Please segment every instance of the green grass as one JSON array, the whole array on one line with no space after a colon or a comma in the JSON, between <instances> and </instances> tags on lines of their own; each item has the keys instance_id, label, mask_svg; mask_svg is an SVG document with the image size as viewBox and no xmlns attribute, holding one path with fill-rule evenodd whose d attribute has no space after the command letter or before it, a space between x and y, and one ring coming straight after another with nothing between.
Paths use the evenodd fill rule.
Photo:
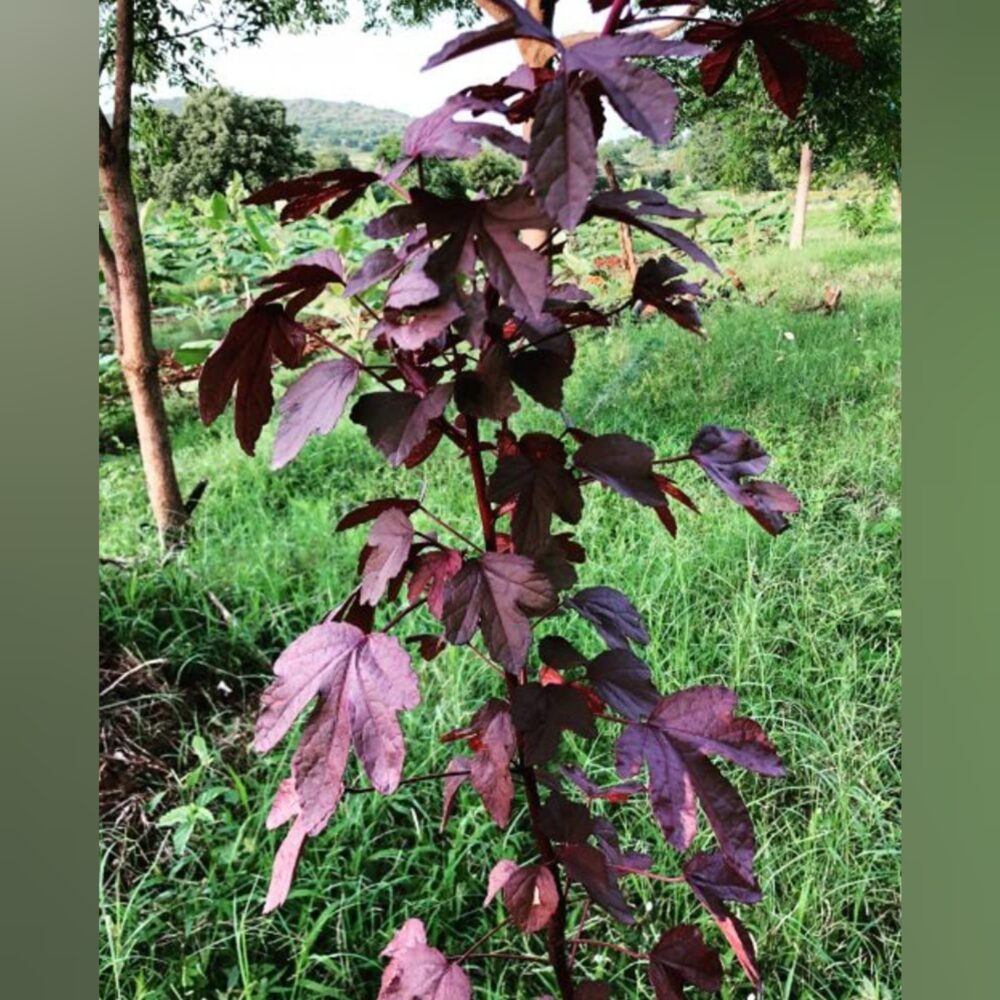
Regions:
<instances>
[{"instance_id":1,"label":"green grass","mask_svg":"<svg viewBox=\"0 0 1000 1000\"><path fill-rule=\"evenodd\" d=\"M900 996L900 696L900 282L898 233L851 241L838 231L833 209L819 201L805 252L778 250L734 264L753 297L778 288L766 307L719 299L707 312L708 344L656 319L584 337L566 407L577 423L595 432L623 430L668 455L683 450L697 426L709 421L747 428L774 454L773 476L802 496L804 508L791 531L773 540L687 466L676 474L702 507L700 518L681 510L679 538L672 541L649 513L606 491L592 494L578 534L590 553L580 584L612 584L632 596L654 636L645 656L663 690L716 681L737 689L743 711L762 722L787 761L788 779L774 782L731 771L757 822L764 903L741 911L757 942L769 997L785 1000L883 1000ZM164 723L176 744L162 798L144 804L152 821L176 804L203 804L214 819L196 824L185 852L175 855L169 830L152 830L139 845L134 826L104 828L101 902L102 996L109 999L374 997L382 964L377 955L404 918L420 915L434 944L456 955L498 918L480 907L487 873L495 858L530 855L519 814L505 833L491 827L480 805L465 791L446 835L437 833L441 791L434 783L407 787L391 797L349 796L326 831L308 845L290 901L277 915L259 915L277 837L262 826L271 793L288 769L287 751L259 760L248 753L250 715L226 706L258 690L273 656L349 591L363 531L333 534L335 520L366 498L426 488L429 505L469 533L477 527L465 480L447 445L415 473L390 471L349 422L278 474L267 470L271 430L252 461L240 453L227 420L206 431L179 405L174 408L177 461L185 487L209 478L193 544L179 559L161 567L150 532L136 454L105 458L101 467L102 553L138 562L102 568L101 636L103 652L164 661L148 668L165 680L162 691L134 694L126 682L105 698L104 713L131 710L140 734L166 702L173 714ZM450 755L436 735L466 719L496 680L475 658L456 648L420 670L424 705L404 716L410 774L439 769ZM626 878L625 891L639 913L639 927L625 933L592 914L593 935L644 948L673 922L693 916L721 944L681 890ZM543 968L469 962L477 997L533 998L553 988ZM646 996L645 970L613 953L580 950L579 972L609 980L620 997ZM625 843L653 851L662 872L678 868L641 804L612 807ZM610 738L591 746L568 738L564 750L611 772ZM811 310L827 281L843 287L843 308L831 318ZM596 653L596 636L565 618L559 629ZM552 416L530 405L518 417L517 426L554 426ZM722 995L730 1000L749 993L734 966ZM541 953L542 943L510 937L509 946Z\"/></svg>"}]
</instances>

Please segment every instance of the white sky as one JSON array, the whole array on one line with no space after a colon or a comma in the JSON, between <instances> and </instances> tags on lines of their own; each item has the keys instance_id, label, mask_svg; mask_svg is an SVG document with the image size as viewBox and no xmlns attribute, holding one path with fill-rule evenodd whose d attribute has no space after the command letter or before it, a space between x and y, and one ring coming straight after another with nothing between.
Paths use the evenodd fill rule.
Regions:
<instances>
[{"instance_id":1,"label":"white sky","mask_svg":"<svg viewBox=\"0 0 1000 1000\"><path fill-rule=\"evenodd\" d=\"M354 101L419 116L431 112L450 95L471 84L498 80L516 67L520 61L515 42L502 43L456 59L424 73L419 72L423 63L457 32L452 15L441 16L430 27L415 29L394 28L390 34L362 32L360 4L352 4L354 11L345 24L326 27L310 35L268 34L259 46L234 49L217 55L208 62L220 84L249 96L289 99L312 98L335 101ZM555 30L561 35L600 26L602 15L592 15L587 0L559 0ZM615 138L628 133L610 112L606 138ZM163 88L153 91L155 97L172 96L179 92Z\"/></svg>"}]
</instances>

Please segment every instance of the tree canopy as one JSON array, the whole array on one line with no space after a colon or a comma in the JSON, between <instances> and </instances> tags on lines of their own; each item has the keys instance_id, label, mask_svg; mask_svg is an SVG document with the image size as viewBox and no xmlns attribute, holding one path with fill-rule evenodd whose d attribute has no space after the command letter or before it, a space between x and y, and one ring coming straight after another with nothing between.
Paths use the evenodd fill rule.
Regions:
<instances>
[{"instance_id":1,"label":"tree canopy","mask_svg":"<svg viewBox=\"0 0 1000 1000\"><path fill-rule=\"evenodd\" d=\"M299 127L287 123L285 106L278 100L246 97L219 87L192 91L179 115L155 107L143 112L137 121L133 168L139 197L153 197L165 201L182 201L194 194L204 195L223 190L237 172L251 190L314 165L312 157L298 146Z\"/></svg>"},{"instance_id":2,"label":"tree canopy","mask_svg":"<svg viewBox=\"0 0 1000 1000\"><path fill-rule=\"evenodd\" d=\"M761 187L761 179L794 170L800 144L810 142L818 169L833 168L862 171L878 179L901 183L901 0L840 0L834 21L854 37L865 62L860 71L845 67L811 50L801 50L808 64L810 83L797 118L789 121L773 104L762 86L751 46L742 53L736 72L710 100L704 97L696 68L689 69L685 81L692 94L681 106L680 123L692 129L692 154L709 160L716 155L714 135L724 133L726 142L714 167L721 172L720 182L733 187ZM713 17L742 17L758 6L753 0L720 0L712 5ZM698 164L701 173L707 164Z\"/></svg>"}]
</instances>

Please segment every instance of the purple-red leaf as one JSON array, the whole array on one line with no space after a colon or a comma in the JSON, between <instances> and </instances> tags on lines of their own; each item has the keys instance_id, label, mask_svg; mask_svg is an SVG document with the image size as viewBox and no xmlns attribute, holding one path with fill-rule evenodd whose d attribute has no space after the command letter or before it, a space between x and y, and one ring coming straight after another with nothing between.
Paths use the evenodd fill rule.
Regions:
<instances>
[{"instance_id":1,"label":"purple-red leaf","mask_svg":"<svg viewBox=\"0 0 1000 1000\"><path fill-rule=\"evenodd\" d=\"M398 509L408 516L420 508L420 501L415 499L399 498L393 497L374 500L368 502L345 515L336 525L335 531L340 532L367 522L374 520L385 511L392 509Z\"/></svg>"},{"instance_id":2,"label":"purple-red leaf","mask_svg":"<svg viewBox=\"0 0 1000 1000\"><path fill-rule=\"evenodd\" d=\"M545 928L557 908L559 900L558 888L551 872L540 864L521 867L509 860L502 860L496 864L489 875L488 892L484 905L488 905L498 892L502 891L504 905L515 925L525 933L533 933Z\"/></svg>"},{"instance_id":3,"label":"purple-red leaf","mask_svg":"<svg viewBox=\"0 0 1000 1000\"><path fill-rule=\"evenodd\" d=\"M542 764L555 756L562 730L570 730L585 738L591 739L598 735L593 714L583 693L567 685L547 685L531 682L516 688L511 705L511 717L515 727L522 737L524 763L530 765Z\"/></svg>"},{"instance_id":4,"label":"purple-red leaf","mask_svg":"<svg viewBox=\"0 0 1000 1000\"><path fill-rule=\"evenodd\" d=\"M418 918L410 918L398 931L391 942L381 954L390 960L384 971L377 1000L471 1000L471 982L458 964L450 962L439 950L427 946L425 926Z\"/></svg>"},{"instance_id":5,"label":"purple-red leaf","mask_svg":"<svg viewBox=\"0 0 1000 1000\"><path fill-rule=\"evenodd\" d=\"M667 143L672 135L677 96L672 84L656 71L626 62L630 57L700 55L704 50L688 44L658 39L648 32L618 35L607 35L582 42L568 49L565 67L567 72L583 70L597 78L616 111L631 127L656 143Z\"/></svg>"},{"instance_id":6,"label":"purple-red leaf","mask_svg":"<svg viewBox=\"0 0 1000 1000\"><path fill-rule=\"evenodd\" d=\"M633 286L633 300L654 306L684 328L699 335L703 335L702 323L694 299L703 297L702 284L675 280L687 270L664 255L657 260L647 260L638 269Z\"/></svg>"},{"instance_id":7,"label":"purple-red leaf","mask_svg":"<svg viewBox=\"0 0 1000 1000\"><path fill-rule=\"evenodd\" d=\"M719 855L697 854L684 867L684 875L692 891L709 913L722 932L755 990L759 990L762 982L752 939L743 924L728 908L723 901L727 898L738 898L748 902L754 902L760 899L759 891L754 888L740 889L744 877L738 872L734 873Z\"/></svg>"},{"instance_id":8,"label":"purple-red leaf","mask_svg":"<svg viewBox=\"0 0 1000 1000\"><path fill-rule=\"evenodd\" d=\"M616 919L625 924L633 924L635 921L622 894L616 877L603 853L588 844L568 844L555 847L557 856L570 878L582 884L590 897Z\"/></svg>"},{"instance_id":9,"label":"purple-red leaf","mask_svg":"<svg viewBox=\"0 0 1000 1000\"><path fill-rule=\"evenodd\" d=\"M594 831L594 821L587 806L568 799L557 790L553 790L539 812L539 828L551 841L563 843L583 843Z\"/></svg>"},{"instance_id":10,"label":"purple-red leaf","mask_svg":"<svg viewBox=\"0 0 1000 1000\"><path fill-rule=\"evenodd\" d=\"M568 523L577 523L582 515L583 501L577 481L565 466L566 454L562 442L548 434L532 433L523 436L518 443L518 454L502 456L489 483L489 497L495 503L516 500L511 526L512 539L518 552L534 555L542 551L551 538L551 522L553 513Z\"/></svg>"},{"instance_id":11,"label":"purple-red leaf","mask_svg":"<svg viewBox=\"0 0 1000 1000\"><path fill-rule=\"evenodd\" d=\"M427 590L427 606L433 616L439 620L443 617L443 609L445 585L459 570L462 564L461 553L453 549L428 551L419 557L409 583L408 596L411 603L415 602L423 592Z\"/></svg>"},{"instance_id":12,"label":"purple-red leaf","mask_svg":"<svg viewBox=\"0 0 1000 1000\"><path fill-rule=\"evenodd\" d=\"M758 480L744 482L745 477L762 474L770 464L770 457L755 439L743 431L708 424L699 430L689 449L690 455L712 481L733 500L743 506L766 531L773 535L779 534L790 526L785 514L798 512L801 505L795 496L778 484Z\"/></svg>"},{"instance_id":13,"label":"purple-red leaf","mask_svg":"<svg viewBox=\"0 0 1000 1000\"><path fill-rule=\"evenodd\" d=\"M443 620L448 641L459 645L467 643L480 626L489 653L514 674L524 665L531 642L531 630L528 616L546 613L555 605L555 592L551 583L530 558L516 554L487 552L480 557L466 562L458 573L448 581L445 588Z\"/></svg>"},{"instance_id":14,"label":"purple-red leaf","mask_svg":"<svg viewBox=\"0 0 1000 1000\"><path fill-rule=\"evenodd\" d=\"M496 699L491 699L475 719L479 729L478 742L479 746L470 766L470 781L482 800L492 819L503 829L508 825L515 790L510 765L516 751L516 737L507 704Z\"/></svg>"},{"instance_id":15,"label":"purple-red leaf","mask_svg":"<svg viewBox=\"0 0 1000 1000\"><path fill-rule=\"evenodd\" d=\"M667 504L653 476L652 464L654 453L651 448L623 434L607 434L589 438L573 455L573 464L623 496L652 507L661 507Z\"/></svg>"},{"instance_id":16,"label":"purple-red leaf","mask_svg":"<svg viewBox=\"0 0 1000 1000\"><path fill-rule=\"evenodd\" d=\"M272 363L275 356L291 368L300 362L305 345L306 329L291 319L280 305L271 303L254 305L231 326L226 336L205 362L199 382L199 404L202 420L208 426L223 412L235 387L235 428L237 437L244 451L250 455L254 454L256 442L270 417L273 405L272 380Z\"/></svg>"},{"instance_id":17,"label":"purple-red leaf","mask_svg":"<svg viewBox=\"0 0 1000 1000\"><path fill-rule=\"evenodd\" d=\"M539 645L539 655L543 663L560 670L564 670L587 665L587 659L567 640L559 636L554 635L543 638Z\"/></svg>"},{"instance_id":18,"label":"purple-red leaf","mask_svg":"<svg viewBox=\"0 0 1000 1000\"><path fill-rule=\"evenodd\" d=\"M773 776L784 774L779 760L759 725L752 720L733 716L737 696L723 687L700 687L688 689L662 699L645 724L631 724L620 736L616 746L616 767L621 778L634 777L645 763L649 771L649 794L653 812L668 842L682 852L690 846L697 829L696 799L700 803L726 857L743 871L752 872L755 844L751 820L741 797L706 756L719 755L750 769Z\"/></svg>"},{"instance_id":19,"label":"purple-red leaf","mask_svg":"<svg viewBox=\"0 0 1000 1000\"><path fill-rule=\"evenodd\" d=\"M805 91L807 82L807 68L804 58L793 46L779 37L768 35L754 38L754 45L762 80L773 101L788 118L795 119Z\"/></svg>"},{"instance_id":20,"label":"purple-red leaf","mask_svg":"<svg viewBox=\"0 0 1000 1000\"><path fill-rule=\"evenodd\" d=\"M303 821L309 834L314 835L327 823L343 793L343 773L352 744L373 786L382 794L392 793L399 784L406 749L397 713L415 707L420 701L417 679L410 666L410 658L396 639L380 633L368 635L350 623L330 622L314 626L293 642L279 657L274 666L276 678L263 695L254 741L255 750L264 753L276 746L310 702L318 697L294 755L292 768Z\"/></svg>"},{"instance_id":21,"label":"purple-red leaf","mask_svg":"<svg viewBox=\"0 0 1000 1000\"><path fill-rule=\"evenodd\" d=\"M631 720L635 720L650 713L658 703L661 696L652 683L649 668L646 663L626 648L615 648L603 652L587 664L587 676L596 691L605 702Z\"/></svg>"},{"instance_id":22,"label":"purple-red leaf","mask_svg":"<svg viewBox=\"0 0 1000 1000\"><path fill-rule=\"evenodd\" d=\"M272 469L280 469L297 456L310 436L329 433L339 421L348 397L356 386L360 370L357 363L349 358L317 363L307 370L287 391L278 404L280 418L275 440L272 462Z\"/></svg>"},{"instance_id":23,"label":"purple-red leaf","mask_svg":"<svg viewBox=\"0 0 1000 1000\"><path fill-rule=\"evenodd\" d=\"M717 953L705 943L699 930L691 925L680 925L664 932L650 953L648 973L657 1000L685 1000L685 987L688 983L705 992L717 992L721 989L722 977L722 967Z\"/></svg>"},{"instance_id":24,"label":"purple-red leaf","mask_svg":"<svg viewBox=\"0 0 1000 1000\"><path fill-rule=\"evenodd\" d=\"M613 588L600 586L582 589L564 601L565 605L571 608L592 624L610 648L628 648L630 641L645 645L649 643L650 637L638 612L625 595Z\"/></svg>"},{"instance_id":25,"label":"purple-red leaf","mask_svg":"<svg viewBox=\"0 0 1000 1000\"><path fill-rule=\"evenodd\" d=\"M514 0L493 0L494 5L502 8L508 15L507 19L480 29L465 32L450 41L424 64L423 70L430 69L456 57L502 42L517 38L535 39L558 47L559 43L547 28Z\"/></svg>"},{"instance_id":26,"label":"purple-red leaf","mask_svg":"<svg viewBox=\"0 0 1000 1000\"><path fill-rule=\"evenodd\" d=\"M528 176L544 209L564 230L572 230L584 215L597 175L597 144L588 104L577 81L569 79L566 74L560 74L542 89L536 106L528 162Z\"/></svg>"},{"instance_id":27,"label":"purple-red leaf","mask_svg":"<svg viewBox=\"0 0 1000 1000\"><path fill-rule=\"evenodd\" d=\"M742 22L710 22L696 25L687 32L686 39L691 42L715 44L716 48L703 59L700 68L703 87L708 95L717 91L733 72L743 43L753 41L764 86L777 105L790 119L796 116L806 87L807 70L805 61L789 40L808 46L858 71L864 62L852 37L837 26L800 20L803 15L836 9L834 0L781 0L752 12Z\"/></svg>"},{"instance_id":28,"label":"purple-red leaf","mask_svg":"<svg viewBox=\"0 0 1000 1000\"><path fill-rule=\"evenodd\" d=\"M421 443L427 434L431 422L442 415L451 396L452 385L435 386L423 399L414 393L378 392L362 395L351 410L350 416L353 421L364 426L372 443L385 455L392 467L399 467Z\"/></svg>"},{"instance_id":29,"label":"purple-red leaf","mask_svg":"<svg viewBox=\"0 0 1000 1000\"><path fill-rule=\"evenodd\" d=\"M505 420L520 409L520 404L513 390L510 372L510 359L508 349L503 343L494 342L483 350L475 370L462 372L455 381L455 403L460 412L478 419Z\"/></svg>"},{"instance_id":30,"label":"purple-red leaf","mask_svg":"<svg viewBox=\"0 0 1000 1000\"><path fill-rule=\"evenodd\" d=\"M382 512L375 521L369 533L367 543L371 550L363 569L360 596L361 603L375 605L383 597L389 584L406 564L413 540L413 526L408 516L397 507Z\"/></svg>"},{"instance_id":31,"label":"purple-red leaf","mask_svg":"<svg viewBox=\"0 0 1000 1000\"><path fill-rule=\"evenodd\" d=\"M282 200L287 202L280 214L280 221L284 223L302 218L316 211L329 201L333 202L327 214L329 218L334 218L343 213L360 198L371 183L379 180L379 174L347 167L290 180L280 180L264 187L244 200L244 204L270 204Z\"/></svg>"}]
</instances>

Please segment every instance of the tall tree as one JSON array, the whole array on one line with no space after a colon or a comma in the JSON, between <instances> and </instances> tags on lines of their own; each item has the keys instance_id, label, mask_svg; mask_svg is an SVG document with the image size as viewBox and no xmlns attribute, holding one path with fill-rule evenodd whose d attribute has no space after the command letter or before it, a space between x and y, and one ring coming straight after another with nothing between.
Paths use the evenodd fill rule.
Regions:
<instances>
[{"instance_id":1,"label":"tall tree","mask_svg":"<svg viewBox=\"0 0 1000 1000\"><path fill-rule=\"evenodd\" d=\"M901 185L901 0L840 0L836 3L813 3L798 6L820 14L835 8L836 24L853 37L861 60L860 67L842 65L833 46L814 49L800 28L784 40L799 43L780 50L802 60L810 82L793 117L779 109L762 82L760 59L754 45L744 45L733 73L712 97L703 94L705 75L692 68L686 80L692 98L681 104L680 122L700 132L715 129L742 137L739 144L793 169L798 164L797 206L790 241L801 243L805 225L805 209L813 168L843 167L866 172L878 180ZM743 18L756 7L752 0L719 0L711 5L712 18Z\"/></svg>"},{"instance_id":2,"label":"tall tree","mask_svg":"<svg viewBox=\"0 0 1000 1000\"><path fill-rule=\"evenodd\" d=\"M114 102L110 118L99 105L99 187L106 203L110 233L99 222L99 265L104 275L115 331L115 344L133 407L148 496L162 541L169 545L181 536L187 519L173 461L166 415L158 378L158 356L153 342L148 282L133 177L130 145L135 90L159 81L190 87L208 78L206 58L212 50L236 44L256 45L268 29L294 30L339 21L346 15L346 0L201 0L182 7L165 0L99 0L99 89Z\"/></svg>"},{"instance_id":3,"label":"tall tree","mask_svg":"<svg viewBox=\"0 0 1000 1000\"><path fill-rule=\"evenodd\" d=\"M288 123L284 104L276 99L247 97L220 87L199 88L187 97L180 114L156 115L159 135L135 145L133 167L134 179L140 193L167 201L182 201L193 194L204 195L223 190L237 172L251 190L314 166L313 157L298 145L299 127Z\"/></svg>"}]
</instances>

